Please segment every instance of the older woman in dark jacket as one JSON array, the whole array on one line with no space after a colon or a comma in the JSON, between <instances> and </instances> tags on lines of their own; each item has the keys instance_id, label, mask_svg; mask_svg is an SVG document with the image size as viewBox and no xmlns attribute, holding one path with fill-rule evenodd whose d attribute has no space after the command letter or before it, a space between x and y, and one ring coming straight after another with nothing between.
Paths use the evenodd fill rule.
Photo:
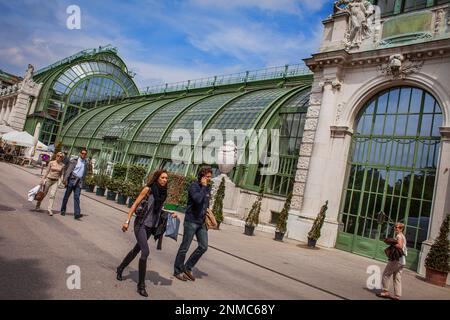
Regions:
<instances>
[{"instance_id":1,"label":"older woman in dark jacket","mask_svg":"<svg viewBox=\"0 0 450 320\"><path fill-rule=\"evenodd\" d=\"M168 182L168 173L164 170L156 171L149 183L143 189L133 205L129 210L127 219L122 227L122 231L127 232L132 214L136 213L134 224L134 231L137 242L133 249L127 255L117 269L117 280L121 281L124 268L130 264L140 251L141 253L139 264L139 279L136 292L145 297L149 296L146 291L145 280L147 259L149 255L149 251L148 240L154 232L158 225L162 209L167 196Z\"/></svg>"}]
</instances>

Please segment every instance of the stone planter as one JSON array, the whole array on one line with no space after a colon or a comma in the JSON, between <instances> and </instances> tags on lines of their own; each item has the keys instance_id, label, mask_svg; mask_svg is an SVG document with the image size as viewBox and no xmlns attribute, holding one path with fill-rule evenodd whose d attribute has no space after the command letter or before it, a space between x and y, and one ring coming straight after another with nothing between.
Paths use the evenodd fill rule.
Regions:
<instances>
[{"instance_id":1,"label":"stone planter","mask_svg":"<svg viewBox=\"0 0 450 320\"><path fill-rule=\"evenodd\" d=\"M285 233L284 232L280 232L276 231L275 234L275 236L274 240L279 241L283 241L284 235Z\"/></svg>"},{"instance_id":2,"label":"stone planter","mask_svg":"<svg viewBox=\"0 0 450 320\"><path fill-rule=\"evenodd\" d=\"M107 196L107 200L110 200L115 201L116 199L117 193L112 191L109 191L108 189Z\"/></svg>"},{"instance_id":3,"label":"stone planter","mask_svg":"<svg viewBox=\"0 0 450 320\"><path fill-rule=\"evenodd\" d=\"M96 191L96 195L100 196L104 196L105 194L106 189L105 188L97 187Z\"/></svg>"},{"instance_id":4,"label":"stone planter","mask_svg":"<svg viewBox=\"0 0 450 320\"><path fill-rule=\"evenodd\" d=\"M122 194L118 194L117 200L118 204L125 205L126 205L127 200L127 196Z\"/></svg>"},{"instance_id":5,"label":"stone planter","mask_svg":"<svg viewBox=\"0 0 450 320\"><path fill-rule=\"evenodd\" d=\"M426 281L435 285L441 286L444 287L446 286L446 282L448 273L440 271L426 267Z\"/></svg>"},{"instance_id":6,"label":"stone planter","mask_svg":"<svg viewBox=\"0 0 450 320\"><path fill-rule=\"evenodd\" d=\"M255 227L254 226L250 226L246 225L245 226L244 234L249 236L253 236L254 235L254 231Z\"/></svg>"},{"instance_id":7,"label":"stone planter","mask_svg":"<svg viewBox=\"0 0 450 320\"><path fill-rule=\"evenodd\" d=\"M312 239L308 238L308 247L314 248L316 245L317 240Z\"/></svg>"}]
</instances>

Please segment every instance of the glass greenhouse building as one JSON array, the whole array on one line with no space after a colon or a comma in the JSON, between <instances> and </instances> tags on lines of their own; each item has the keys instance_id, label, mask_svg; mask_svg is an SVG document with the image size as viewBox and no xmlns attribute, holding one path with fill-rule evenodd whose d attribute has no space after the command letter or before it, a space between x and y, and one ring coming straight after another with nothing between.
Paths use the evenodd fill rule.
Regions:
<instances>
[{"instance_id":1,"label":"glass greenhouse building","mask_svg":"<svg viewBox=\"0 0 450 320\"><path fill-rule=\"evenodd\" d=\"M38 123L42 126L40 130L40 141L48 145L55 143L63 128L75 117L85 111L105 105L109 105L126 97L138 94L138 90L123 60L118 56L116 48L106 47L94 49L85 50L36 72L33 77L33 82L42 83L42 88L35 109L30 111L25 126L25 130L33 134Z\"/></svg>"},{"instance_id":2,"label":"glass greenhouse building","mask_svg":"<svg viewBox=\"0 0 450 320\"><path fill-rule=\"evenodd\" d=\"M133 75L119 56L115 48L103 47L83 51L36 72L32 80L43 85L34 107L28 114L24 130L32 134L40 127L39 140L48 145L61 143L64 150L75 156L81 148L87 148L95 162L95 168L111 168L114 163L129 163L145 166L148 172L157 168L165 168L171 172L186 175L194 175L199 165L196 161L173 162L172 152L178 141L172 139L172 135L178 128L189 132L195 137L190 141L192 161L194 146L204 148L208 146L203 140L194 141L198 135L192 134L200 122L202 136L209 130L221 130L225 139L227 129L249 130L278 129L280 133L279 148L280 159L277 173L263 179L260 171L264 166L254 159L234 168L231 176L236 185L245 189L256 191L264 184L266 193L283 196L292 191L309 100L313 74L303 65L293 65L215 77L149 88L139 91L133 80ZM270 157L271 143L270 138L258 143L260 149L267 150ZM244 149L246 159L250 160L249 141Z\"/></svg>"},{"instance_id":3,"label":"glass greenhouse building","mask_svg":"<svg viewBox=\"0 0 450 320\"><path fill-rule=\"evenodd\" d=\"M129 163L143 165L149 171L159 168L186 175L195 173L198 168L192 161L185 163L176 163L172 161L172 151L177 142L172 142L172 133L177 129L187 130L193 134L195 122L201 122L203 133L209 129L222 130L224 138L227 129L280 129L280 160L278 173L265 179L266 192L286 196L292 189L304 124L304 119L308 108L311 78L299 65L270 70L259 79L249 81L252 74L246 73L247 79L231 76L222 79L222 84L207 81L187 83L184 90L178 90L179 85L172 88L166 86L156 93L145 92L141 95L124 99L120 102L90 109L65 125L61 135L62 145L72 154L77 154L81 148L86 147L99 166L116 163ZM232 174L234 183L249 190L257 190L263 182L259 173L261 168L258 164L237 166ZM198 142L191 139L191 150Z\"/></svg>"}]
</instances>

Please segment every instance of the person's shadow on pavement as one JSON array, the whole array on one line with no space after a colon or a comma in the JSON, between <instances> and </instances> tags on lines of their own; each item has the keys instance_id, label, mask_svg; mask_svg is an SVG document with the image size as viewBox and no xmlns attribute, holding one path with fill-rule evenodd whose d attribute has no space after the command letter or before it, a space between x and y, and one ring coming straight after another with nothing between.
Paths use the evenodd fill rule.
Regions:
<instances>
[{"instance_id":1,"label":"person's shadow on pavement","mask_svg":"<svg viewBox=\"0 0 450 320\"><path fill-rule=\"evenodd\" d=\"M147 271L145 279L151 281L154 285L161 286L171 286L173 282L174 281L167 278L162 277L158 272L152 271ZM139 278L138 271L131 270L128 275L124 275L123 278L125 280L129 279L133 280L137 285L138 281L138 276Z\"/></svg>"}]
</instances>

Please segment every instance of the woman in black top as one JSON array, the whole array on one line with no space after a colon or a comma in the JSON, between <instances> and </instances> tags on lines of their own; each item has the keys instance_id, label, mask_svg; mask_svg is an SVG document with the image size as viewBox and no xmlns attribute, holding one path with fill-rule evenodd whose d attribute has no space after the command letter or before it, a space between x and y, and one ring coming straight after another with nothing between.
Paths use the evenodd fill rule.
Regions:
<instances>
[{"instance_id":1,"label":"woman in black top","mask_svg":"<svg viewBox=\"0 0 450 320\"><path fill-rule=\"evenodd\" d=\"M148 240L155 230L158 225L162 208L167 197L168 181L168 175L166 170L157 170L154 174L149 183L143 189L128 213L128 217L126 221L122 226L122 231L127 232L132 214L136 213L134 224L134 232L138 243L134 247L127 255L117 269L117 280L122 281L122 273L125 267L129 265L140 251L141 255L139 261L139 278L137 290L140 295L147 297L148 295L145 288L145 280L147 259L149 255L149 251ZM172 216L176 217L176 213Z\"/></svg>"}]
</instances>

